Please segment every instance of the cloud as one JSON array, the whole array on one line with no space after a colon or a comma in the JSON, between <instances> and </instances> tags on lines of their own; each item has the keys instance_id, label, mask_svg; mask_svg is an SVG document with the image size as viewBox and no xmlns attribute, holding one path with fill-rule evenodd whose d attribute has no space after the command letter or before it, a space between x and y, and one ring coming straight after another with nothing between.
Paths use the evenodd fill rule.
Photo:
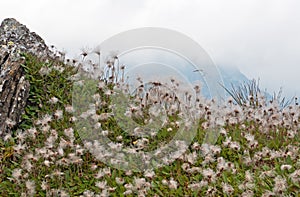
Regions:
<instances>
[{"instance_id":1,"label":"cloud","mask_svg":"<svg viewBox=\"0 0 300 197\"><path fill-rule=\"evenodd\" d=\"M1 20L7 17L14 17L42 36L49 44L53 44L68 51L72 54L79 53L80 48L86 46L94 47L110 36L129 29L148 26L164 27L179 31L189 36L200 44L211 56L219 66L229 65L236 66L249 77L260 78L261 85L272 91L278 90L281 85L287 94L291 95L295 93L300 94L299 79L300 68L299 64L300 38L300 14L298 10L300 2L296 0L267 0L263 1L257 0L246 0L242 1L236 0L212 0L208 1L194 0L146 0L142 1L138 0L127 1L117 0L92 0L86 1L54 0L34 1L11 0L2 2Z\"/></svg>"}]
</instances>

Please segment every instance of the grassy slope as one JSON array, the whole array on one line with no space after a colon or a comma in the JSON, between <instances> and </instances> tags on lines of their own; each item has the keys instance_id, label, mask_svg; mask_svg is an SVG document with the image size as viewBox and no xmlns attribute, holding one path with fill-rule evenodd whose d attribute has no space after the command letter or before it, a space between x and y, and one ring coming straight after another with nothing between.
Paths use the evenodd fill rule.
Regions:
<instances>
[{"instance_id":1,"label":"grassy slope","mask_svg":"<svg viewBox=\"0 0 300 197\"><path fill-rule=\"evenodd\" d=\"M67 79L75 73L74 68L58 63L46 63L28 55L24 66L27 78L30 82L31 86L29 102L24 114L22 123L11 138L5 141L0 140L0 196L19 196L26 193L30 196L30 186L34 185L36 196L54 195L58 191L67 193L71 196L83 195L88 190L95 193L104 193L98 184L106 182L106 190L113 196L122 196L131 182L137 188L137 180L145 177L145 181L151 184L151 190L146 191L148 196L197 196L205 196L210 188L214 188L216 196L224 195L226 183L230 184L234 190L230 195L237 196L248 190L256 196L261 195L267 191L273 191L275 186L274 177L285 177L287 187L282 191L286 194L299 195L300 183L293 181L289 178L292 173L300 169L300 158L288 156L271 159L269 155L263 155L261 160L255 162L254 157L265 147L275 151L287 152L291 146L299 148L299 131L294 138L287 138L287 129L282 127L272 133L264 134L260 132L257 122L239 122L232 125L226 124L227 137L231 137L233 141L237 142L241 147L237 150L225 146L226 137L221 135L218 139L216 145L221 148L220 152L211 156L216 159L222 157L234 167L217 174L217 160L206 164L199 150L194 150L200 157L190 167L200 167L202 173L191 173L184 170L181 165L188 162L183 159L178 159L170 165L154 170L155 174L153 178L146 177L141 173L133 172L129 175L120 170L110 168L96 159L86 150L80 151L83 146L75 130L75 140L71 146L64 147L63 154L59 154L57 150L63 140L71 143L72 139L64 133L64 129L73 128L74 124L70 119L73 115L66 110L66 106L72 105L72 81ZM193 190L188 186L194 183L198 183L202 180L207 180L202 170L211 168L215 173L216 180L198 190ZM241 134L246 131L252 133L258 142L257 148L249 149L247 140ZM240 185L245 182L246 173L252 174L253 179L250 183L255 185L246 189L241 189ZM39 72L42 67L47 68L53 68L53 66L60 66L64 68L63 72L52 69L49 74L43 76ZM168 181L172 178L178 183L177 189L170 189L168 184L163 184L164 179ZM194 142L202 143L205 131L200 128ZM42 119L48 114L52 120L43 125L38 125L36 121ZM243 159L246 155L247 149L253 162L249 164L244 163ZM37 133L32 135L28 134L22 137L22 133L28 133L31 128L36 128ZM53 147L47 146L46 141L54 135ZM279 169L284 164L291 165L292 169L286 170ZM62 110L63 114L62 118L55 118L57 110ZM16 173L19 168L22 172L18 178L12 178L13 173ZM48 101L54 97L58 98L58 103L52 104ZM120 132L115 125L110 125L110 129ZM117 176L125 181L121 184L116 181ZM96 176L100 170L105 172L102 177ZM18 151L18 145L27 145L22 149ZM274 174L262 177L261 175L267 172ZM76 158L72 157L71 153L75 153ZM299 149L294 154L300 154ZM65 159L67 164L63 164ZM139 191L136 191L133 196Z\"/></svg>"}]
</instances>

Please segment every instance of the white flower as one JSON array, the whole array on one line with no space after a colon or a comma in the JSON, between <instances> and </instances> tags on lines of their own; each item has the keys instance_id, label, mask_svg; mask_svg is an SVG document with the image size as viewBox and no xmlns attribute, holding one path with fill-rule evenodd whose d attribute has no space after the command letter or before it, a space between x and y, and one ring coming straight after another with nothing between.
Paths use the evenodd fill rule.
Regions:
<instances>
[{"instance_id":1,"label":"white flower","mask_svg":"<svg viewBox=\"0 0 300 197\"><path fill-rule=\"evenodd\" d=\"M36 124L39 125L43 125L44 127L47 123L51 122L52 118L51 116L47 114L48 115L46 115L40 120L38 120Z\"/></svg>"},{"instance_id":2,"label":"white flower","mask_svg":"<svg viewBox=\"0 0 300 197\"><path fill-rule=\"evenodd\" d=\"M26 187L28 191L29 196L33 196L35 193L35 182L30 180L27 180L25 183Z\"/></svg>"},{"instance_id":3,"label":"white flower","mask_svg":"<svg viewBox=\"0 0 300 197\"><path fill-rule=\"evenodd\" d=\"M198 142L194 142L196 143L193 143L192 148L194 150L200 150L201 147L199 143Z\"/></svg>"},{"instance_id":4,"label":"white flower","mask_svg":"<svg viewBox=\"0 0 300 197\"><path fill-rule=\"evenodd\" d=\"M5 122L7 126L11 128L15 126L16 124L16 122L8 118Z\"/></svg>"},{"instance_id":5,"label":"white flower","mask_svg":"<svg viewBox=\"0 0 300 197\"><path fill-rule=\"evenodd\" d=\"M125 190L127 191L123 192L123 195L127 196L125 195L131 195L133 193L132 190Z\"/></svg>"},{"instance_id":6,"label":"white flower","mask_svg":"<svg viewBox=\"0 0 300 197\"><path fill-rule=\"evenodd\" d=\"M162 182L163 185L168 185L169 184L167 180L163 179Z\"/></svg>"},{"instance_id":7,"label":"white flower","mask_svg":"<svg viewBox=\"0 0 300 197\"><path fill-rule=\"evenodd\" d=\"M54 97L52 97L48 102L52 104L56 104L59 100L58 98Z\"/></svg>"},{"instance_id":8,"label":"white flower","mask_svg":"<svg viewBox=\"0 0 300 197\"><path fill-rule=\"evenodd\" d=\"M280 169L283 171L284 170L289 170L293 167L290 165L281 165Z\"/></svg>"},{"instance_id":9,"label":"white flower","mask_svg":"<svg viewBox=\"0 0 300 197\"><path fill-rule=\"evenodd\" d=\"M63 116L63 111L61 110L56 110L54 114L54 117L57 119L61 119Z\"/></svg>"},{"instance_id":10,"label":"white flower","mask_svg":"<svg viewBox=\"0 0 300 197\"><path fill-rule=\"evenodd\" d=\"M191 164L193 164L197 161L198 157L197 153L196 152L192 152L192 153L185 155L185 157L186 161L190 163Z\"/></svg>"},{"instance_id":11,"label":"white flower","mask_svg":"<svg viewBox=\"0 0 300 197\"><path fill-rule=\"evenodd\" d=\"M248 182L253 182L253 177L250 171L251 170L247 170L245 173L245 181Z\"/></svg>"},{"instance_id":12,"label":"white flower","mask_svg":"<svg viewBox=\"0 0 300 197\"><path fill-rule=\"evenodd\" d=\"M298 184L299 182L300 184L300 169L297 170L295 170L291 175L290 173L289 177L289 179L290 177L293 182Z\"/></svg>"},{"instance_id":13,"label":"white flower","mask_svg":"<svg viewBox=\"0 0 300 197\"><path fill-rule=\"evenodd\" d=\"M22 173L22 169L18 168L17 168L15 169L14 169L12 173L12 177L17 181L19 181L20 176L21 178Z\"/></svg>"},{"instance_id":14,"label":"white flower","mask_svg":"<svg viewBox=\"0 0 300 197\"><path fill-rule=\"evenodd\" d=\"M177 180L176 182L172 176L169 182L169 188L172 189L177 189L178 185Z\"/></svg>"},{"instance_id":15,"label":"white flower","mask_svg":"<svg viewBox=\"0 0 300 197\"><path fill-rule=\"evenodd\" d=\"M69 128L64 130L64 134L68 137L70 138L68 139L74 139L74 132L73 128Z\"/></svg>"},{"instance_id":16,"label":"white flower","mask_svg":"<svg viewBox=\"0 0 300 197\"><path fill-rule=\"evenodd\" d=\"M58 147L57 151L60 156L63 156L64 155L64 151L63 148L59 147Z\"/></svg>"},{"instance_id":17,"label":"white flower","mask_svg":"<svg viewBox=\"0 0 300 197\"><path fill-rule=\"evenodd\" d=\"M248 133L244 136L245 138L248 142L252 142L254 139L254 135L252 135L249 133Z\"/></svg>"},{"instance_id":18,"label":"white flower","mask_svg":"<svg viewBox=\"0 0 300 197\"><path fill-rule=\"evenodd\" d=\"M170 126L167 130L169 132L171 132L173 130Z\"/></svg>"},{"instance_id":19,"label":"white flower","mask_svg":"<svg viewBox=\"0 0 300 197\"><path fill-rule=\"evenodd\" d=\"M48 190L50 186L49 185L46 181L42 181L42 182L41 186L42 190Z\"/></svg>"},{"instance_id":20,"label":"white flower","mask_svg":"<svg viewBox=\"0 0 300 197\"><path fill-rule=\"evenodd\" d=\"M69 105L68 105L65 107L65 111L69 113L73 113L74 111L74 110L73 106Z\"/></svg>"},{"instance_id":21,"label":"white flower","mask_svg":"<svg viewBox=\"0 0 300 197\"><path fill-rule=\"evenodd\" d=\"M116 177L115 179L117 184L121 185L126 181L121 177Z\"/></svg>"},{"instance_id":22,"label":"white flower","mask_svg":"<svg viewBox=\"0 0 300 197\"><path fill-rule=\"evenodd\" d=\"M189 184L188 187L190 189L193 191L197 191L197 190L201 189L201 187L200 183L192 183L194 184Z\"/></svg>"},{"instance_id":23,"label":"white flower","mask_svg":"<svg viewBox=\"0 0 300 197\"><path fill-rule=\"evenodd\" d=\"M45 166L50 167L50 163L51 164L53 163L48 160L45 160L44 162Z\"/></svg>"},{"instance_id":24,"label":"white flower","mask_svg":"<svg viewBox=\"0 0 300 197\"><path fill-rule=\"evenodd\" d=\"M144 176L147 178L151 178L151 179L155 176L155 172L152 170L148 169L144 172Z\"/></svg>"},{"instance_id":25,"label":"white flower","mask_svg":"<svg viewBox=\"0 0 300 197\"><path fill-rule=\"evenodd\" d=\"M101 189L105 189L107 184L106 180L104 181L99 181L95 183L95 187L96 186Z\"/></svg>"},{"instance_id":26,"label":"white flower","mask_svg":"<svg viewBox=\"0 0 300 197\"><path fill-rule=\"evenodd\" d=\"M222 185L222 189L225 194L230 195L234 192L234 190L232 186L230 184L226 183L223 182Z\"/></svg>"},{"instance_id":27,"label":"white flower","mask_svg":"<svg viewBox=\"0 0 300 197\"><path fill-rule=\"evenodd\" d=\"M234 141L232 141L229 145L230 148L236 151L240 150L240 144L238 142Z\"/></svg>"},{"instance_id":28,"label":"white flower","mask_svg":"<svg viewBox=\"0 0 300 197\"><path fill-rule=\"evenodd\" d=\"M11 139L12 139L12 137L11 133L9 133L5 135L3 139L5 142L6 142Z\"/></svg>"},{"instance_id":29,"label":"white flower","mask_svg":"<svg viewBox=\"0 0 300 197\"><path fill-rule=\"evenodd\" d=\"M214 182L216 175L214 171L210 168L206 168L208 169L203 169L202 173L205 179L209 181L210 182Z\"/></svg>"},{"instance_id":30,"label":"white flower","mask_svg":"<svg viewBox=\"0 0 300 197\"><path fill-rule=\"evenodd\" d=\"M279 175L277 176L276 176L274 180L275 182L273 190L274 193L278 194L282 194L282 192L284 192L287 188L287 184L286 179Z\"/></svg>"}]
</instances>

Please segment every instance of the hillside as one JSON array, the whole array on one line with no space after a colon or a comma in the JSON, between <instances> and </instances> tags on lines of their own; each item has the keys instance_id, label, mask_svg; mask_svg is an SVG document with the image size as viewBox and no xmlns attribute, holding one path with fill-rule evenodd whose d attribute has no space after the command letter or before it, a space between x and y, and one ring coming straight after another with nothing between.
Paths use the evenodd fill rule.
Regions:
<instances>
[{"instance_id":1,"label":"hillside","mask_svg":"<svg viewBox=\"0 0 300 197\"><path fill-rule=\"evenodd\" d=\"M29 84L30 89L24 110L19 122L10 129L0 140L0 196L288 196L300 196L300 137L299 132L300 108L297 104L281 109L277 102L268 103L260 96L257 105L247 103L243 106L235 105L231 99L219 105L212 101L199 97L195 103L189 103L189 95L184 102L178 101L176 97L160 84L152 84L152 89L140 88L138 94L127 98L127 86L113 76L117 73L122 73L123 68L117 68L113 59L107 62L106 71L96 82L89 78L89 73L80 72L82 62L69 60L63 62L60 56L40 56L25 50L16 53L23 61L20 68ZM130 99L130 106L123 105L125 99ZM171 144L168 148L164 149L165 145Z\"/></svg>"}]
</instances>

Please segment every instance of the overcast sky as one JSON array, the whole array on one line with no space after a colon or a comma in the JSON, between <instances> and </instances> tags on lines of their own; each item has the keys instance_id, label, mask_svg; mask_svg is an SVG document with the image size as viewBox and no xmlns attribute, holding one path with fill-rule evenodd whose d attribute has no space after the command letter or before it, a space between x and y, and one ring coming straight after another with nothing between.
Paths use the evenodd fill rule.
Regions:
<instances>
[{"instance_id":1,"label":"overcast sky","mask_svg":"<svg viewBox=\"0 0 300 197\"><path fill-rule=\"evenodd\" d=\"M261 86L270 91L275 91L282 87L287 95L300 95L300 11L300 1L295 0L196 0L68 0L0 0L1 9L0 20L9 17L13 17L44 38L47 44L52 44L67 51L71 55L78 54L83 46L94 47L111 36L126 30L148 26L169 28L187 35L199 43L209 54L218 66L236 66L249 78L260 78Z\"/></svg>"}]
</instances>

